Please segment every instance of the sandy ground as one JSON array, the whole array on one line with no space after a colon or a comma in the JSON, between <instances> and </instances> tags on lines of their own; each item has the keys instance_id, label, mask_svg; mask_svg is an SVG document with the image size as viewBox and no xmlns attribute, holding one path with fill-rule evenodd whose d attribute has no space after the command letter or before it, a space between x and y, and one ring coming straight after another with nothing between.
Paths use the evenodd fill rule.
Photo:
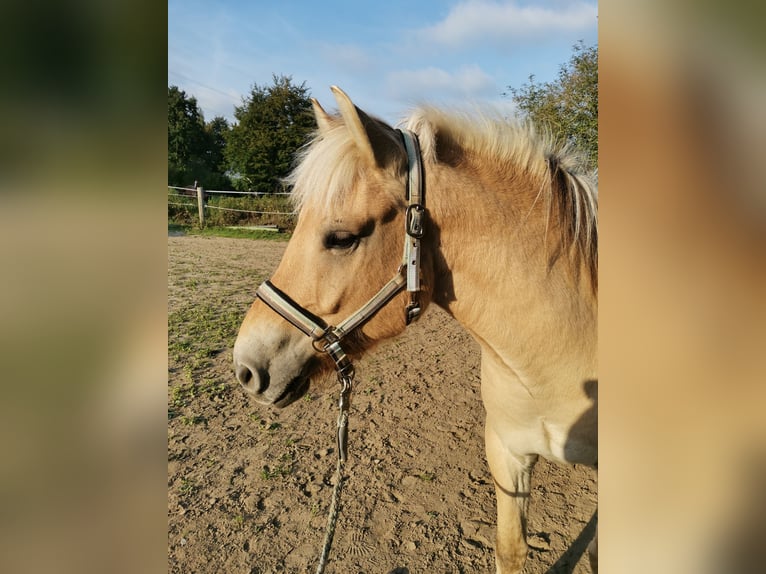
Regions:
<instances>
[{"instance_id":1,"label":"sandy ground","mask_svg":"<svg viewBox=\"0 0 766 574\"><path fill-rule=\"evenodd\" d=\"M256 286L276 267L286 244L272 241L177 236L168 238L169 269L168 488L168 568L171 573L227 573L314 572L322 543L336 465L335 435L337 393L333 381L282 411L259 406L240 391L231 371L231 350L239 323L252 302ZM339 521L327 573L494 572L495 495L483 450L483 408L479 390L478 347L462 328L442 311L433 307L418 323L359 362L350 420L349 459ZM585 467L563 467L541 460L534 471L528 533L530 549L525 573L590 573L585 547L595 529L596 473Z\"/></svg>"}]
</instances>

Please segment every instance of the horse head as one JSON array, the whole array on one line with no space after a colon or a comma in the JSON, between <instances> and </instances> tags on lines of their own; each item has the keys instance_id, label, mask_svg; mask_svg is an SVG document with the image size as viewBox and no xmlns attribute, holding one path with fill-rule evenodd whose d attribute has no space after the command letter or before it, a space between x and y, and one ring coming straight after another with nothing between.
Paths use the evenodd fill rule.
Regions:
<instances>
[{"instance_id":1,"label":"horse head","mask_svg":"<svg viewBox=\"0 0 766 574\"><path fill-rule=\"evenodd\" d=\"M333 86L340 115L329 115L316 100L312 100L318 131L312 143L306 147L289 181L293 184L293 199L300 212L295 230L282 259L270 282L308 316L320 324L337 325L369 301L401 267L404 240L408 155L400 133L380 120L371 117L356 107L344 92ZM239 382L260 403L284 408L306 393L312 380L332 369L334 364L317 342L294 327L257 298L242 323L234 348L234 369ZM344 337L343 348L350 356L358 356L378 342L399 334L406 326L407 293L397 291L386 305L377 310L370 319ZM424 253L422 271L425 286L429 283L429 258ZM420 306L424 309L428 302L428 288L421 290Z\"/></svg>"}]
</instances>

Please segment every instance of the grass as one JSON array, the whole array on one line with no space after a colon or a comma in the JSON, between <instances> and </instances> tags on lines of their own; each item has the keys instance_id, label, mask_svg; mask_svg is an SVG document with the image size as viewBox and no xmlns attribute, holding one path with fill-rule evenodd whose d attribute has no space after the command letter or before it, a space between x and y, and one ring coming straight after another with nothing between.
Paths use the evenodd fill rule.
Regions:
<instances>
[{"instance_id":1,"label":"grass","mask_svg":"<svg viewBox=\"0 0 766 574\"><path fill-rule=\"evenodd\" d=\"M260 475L263 480L269 480L277 478L281 478L284 479L292 474L294 465L294 457L292 452L286 452L281 456L277 465L273 467L263 466Z\"/></svg>"},{"instance_id":2,"label":"grass","mask_svg":"<svg viewBox=\"0 0 766 574\"><path fill-rule=\"evenodd\" d=\"M178 373L182 376L175 379L168 391L168 421L186 415L179 421L187 425L206 424L206 420L193 416L197 413L182 412L194 401L200 398L218 402L231 390L230 384L216 375L210 376L207 370L213 363L213 358L232 348L241 320L241 312L235 307L224 307L217 301L209 301L201 303L187 305L168 314L168 354L170 370Z\"/></svg>"},{"instance_id":3,"label":"grass","mask_svg":"<svg viewBox=\"0 0 766 574\"><path fill-rule=\"evenodd\" d=\"M261 431L267 432L271 432L277 430L281 428L281 423L273 422L267 425L265 421L261 420L259 423L259 427Z\"/></svg>"},{"instance_id":4,"label":"grass","mask_svg":"<svg viewBox=\"0 0 766 574\"><path fill-rule=\"evenodd\" d=\"M278 430L282 427L281 423L277 422L273 422L269 423L265 420L255 413L251 413L249 417L252 421L256 423L260 431L265 432L272 432Z\"/></svg>"},{"instance_id":5,"label":"grass","mask_svg":"<svg viewBox=\"0 0 766 574\"><path fill-rule=\"evenodd\" d=\"M201 415L182 415L182 409L191 405L192 401L196 398L205 396L212 401L219 401L224 395L229 387L226 382L212 379L204 379L196 384L191 380L182 384L171 387L168 408L168 421L180 417L179 421L188 426L202 424L207 425L207 418ZM185 367L185 372L190 372Z\"/></svg>"},{"instance_id":6,"label":"grass","mask_svg":"<svg viewBox=\"0 0 766 574\"><path fill-rule=\"evenodd\" d=\"M178 491L181 495L191 495L195 493L199 488L193 479L183 478L181 481L181 485L179 486Z\"/></svg>"},{"instance_id":7,"label":"grass","mask_svg":"<svg viewBox=\"0 0 766 574\"><path fill-rule=\"evenodd\" d=\"M276 478L285 478L292 473L292 465L286 466L281 464L272 469L272 468L266 466L263 467L261 473L261 478L265 480L270 480Z\"/></svg>"},{"instance_id":8,"label":"grass","mask_svg":"<svg viewBox=\"0 0 766 574\"><path fill-rule=\"evenodd\" d=\"M173 223L168 223L168 232L179 232L188 235L210 236L261 240L286 241L290 240L291 234L286 232L279 232L253 229L249 229L242 227L208 226L202 227L185 224Z\"/></svg>"},{"instance_id":9,"label":"grass","mask_svg":"<svg viewBox=\"0 0 766 574\"><path fill-rule=\"evenodd\" d=\"M236 308L225 308L222 312L220 304L202 303L198 304L190 304L181 309L168 313L168 329L171 336L168 348L169 355L176 361L192 364L194 369L204 365L205 361L223 350L230 348L236 336L242 317L241 312Z\"/></svg>"},{"instance_id":10,"label":"grass","mask_svg":"<svg viewBox=\"0 0 766 574\"><path fill-rule=\"evenodd\" d=\"M200 424L207 423L207 419L203 416L199 415L189 416L186 415L181 417L181 422L186 425L190 426Z\"/></svg>"}]
</instances>

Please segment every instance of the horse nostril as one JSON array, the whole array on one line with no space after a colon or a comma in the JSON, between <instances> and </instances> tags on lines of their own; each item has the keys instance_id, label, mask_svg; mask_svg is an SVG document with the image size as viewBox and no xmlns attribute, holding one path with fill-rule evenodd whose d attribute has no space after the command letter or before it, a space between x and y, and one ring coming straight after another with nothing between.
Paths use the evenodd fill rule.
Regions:
<instances>
[{"instance_id":1,"label":"horse nostril","mask_svg":"<svg viewBox=\"0 0 766 574\"><path fill-rule=\"evenodd\" d=\"M268 388L270 379L268 371L264 369L259 369L255 370L243 364L235 363L234 367L236 378L247 391L256 394L261 394Z\"/></svg>"},{"instance_id":2,"label":"horse nostril","mask_svg":"<svg viewBox=\"0 0 766 574\"><path fill-rule=\"evenodd\" d=\"M241 384L246 386L252 379L253 375L249 368L243 365L238 365L235 369L235 373L238 380Z\"/></svg>"}]
</instances>

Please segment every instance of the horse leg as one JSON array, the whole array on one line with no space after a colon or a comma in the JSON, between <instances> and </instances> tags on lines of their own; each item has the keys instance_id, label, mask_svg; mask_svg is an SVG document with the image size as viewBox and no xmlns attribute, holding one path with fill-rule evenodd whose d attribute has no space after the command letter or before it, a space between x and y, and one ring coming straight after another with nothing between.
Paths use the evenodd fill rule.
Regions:
<instances>
[{"instance_id":1,"label":"horse leg","mask_svg":"<svg viewBox=\"0 0 766 574\"><path fill-rule=\"evenodd\" d=\"M596 525L594 537L591 541L588 546L589 561L591 568L592 574L598 574L598 523L597 510L596 512ZM596 461L595 466L596 470L598 466Z\"/></svg>"},{"instance_id":2,"label":"horse leg","mask_svg":"<svg viewBox=\"0 0 766 574\"><path fill-rule=\"evenodd\" d=\"M596 528L596 532L593 539L588 546L589 559L591 570L593 574L598 574L598 525Z\"/></svg>"},{"instance_id":3,"label":"horse leg","mask_svg":"<svg viewBox=\"0 0 766 574\"><path fill-rule=\"evenodd\" d=\"M527 555L526 532L527 511L530 493L530 481L532 468L537 460L537 455L517 455L509 451L488 420L485 432L485 438L488 463L495 483L497 505L496 574L518 574L522 571Z\"/></svg>"}]
</instances>

